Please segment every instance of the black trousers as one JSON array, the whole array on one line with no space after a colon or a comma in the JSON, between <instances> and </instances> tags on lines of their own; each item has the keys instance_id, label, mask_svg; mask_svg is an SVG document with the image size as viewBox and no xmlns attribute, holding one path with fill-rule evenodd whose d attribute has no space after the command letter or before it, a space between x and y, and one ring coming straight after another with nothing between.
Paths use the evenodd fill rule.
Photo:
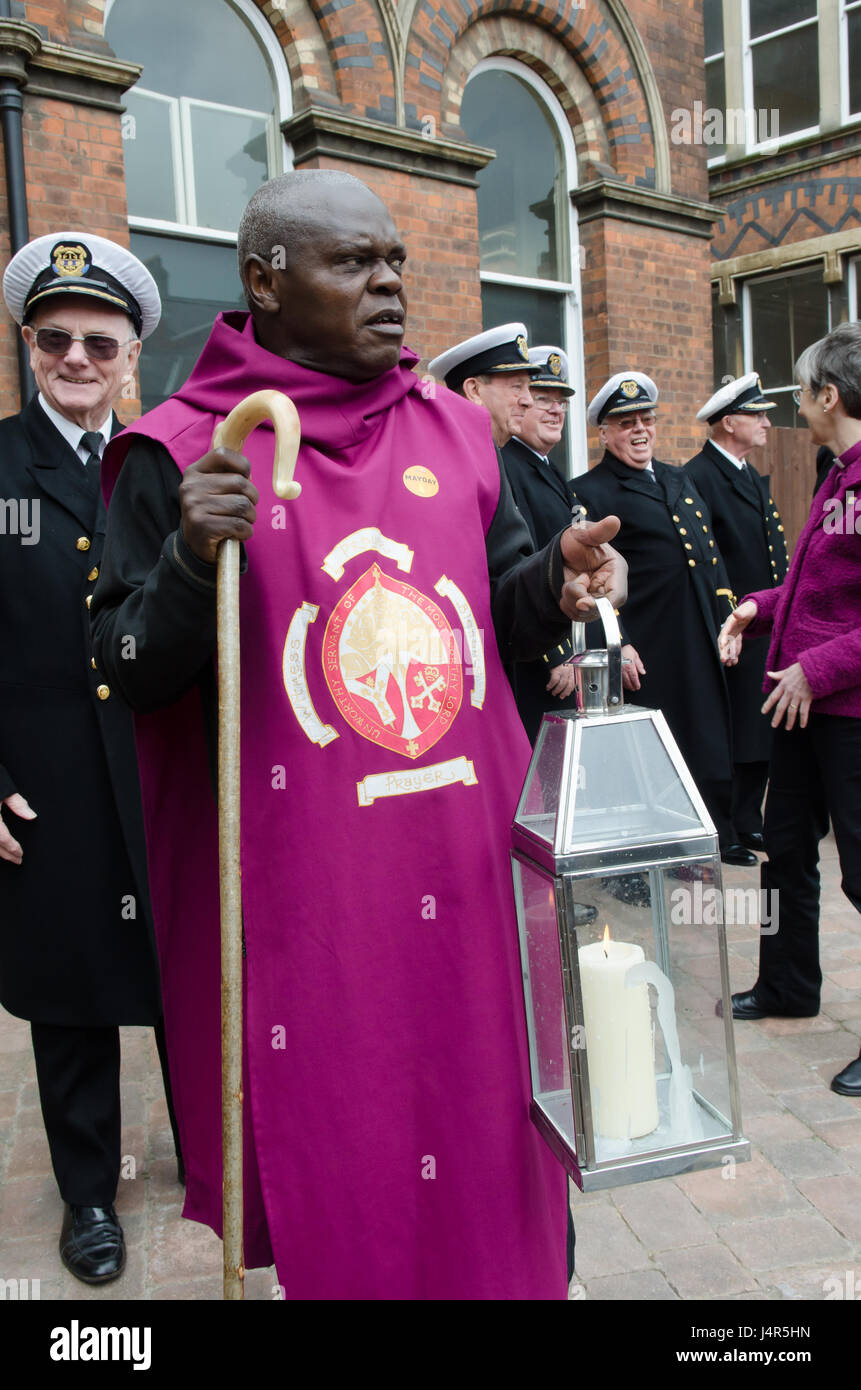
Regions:
<instances>
[{"instance_id":1,"label":"black trousers","mask_svg":"<svg viewBox=\"0 0 861 1390\"><path fill-rule=\"evenodd\" d=\"M30 1023L41 1106L55 1176L62 1199L72 1205L108 1207L115 1201L120 1172L121 1156L120 1042L118 1027L80 1027L35 1023ZM160 1022L156 1029L170 1118L175 1137L177 1133L164 1053L163 1026Z\"/></svg>"},{"instance_id":2,"label":"black trousers","mask_svg":"<svg viewBox=\"0 0 861 1390\"><path fill-rule=\"evenodd\" d=\"M768 779L768 760L755 762L734 763L733 771L732 817L735 829L740 835L761 834L763 829L762 805Z\"/></svg>"},{"instance_id":3,"label":"black trousers","mask_svg":"<svg viewBox=\"0 0 861 1390\"><path fill-rule=\"evenodd\" d=\"M764 823L765 848L768 858L761 870L766 921L761 934L759 976L755 991L763 1003L786 1013L817 1013L822 979L819 963L819 844L832 822L841 868L843 893L861 912L861 719L813 714L806 729L794 728L790 733L782 726L775 731Z\"/></svg>"}]
</instances>

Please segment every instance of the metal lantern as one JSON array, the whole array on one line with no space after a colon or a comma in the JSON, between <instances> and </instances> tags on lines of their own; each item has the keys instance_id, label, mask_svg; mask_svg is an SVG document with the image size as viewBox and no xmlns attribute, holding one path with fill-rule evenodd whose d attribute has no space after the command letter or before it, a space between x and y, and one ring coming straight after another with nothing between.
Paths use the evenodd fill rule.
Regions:
<instances>
[{"instance_id":1,"label":"metal lantern","mask_svg":"<svg viewBox=\"0 0 861 1390\"><path fill-rule=\"evenodd\" d=\"M742 1136L730 997L720 860L714 826L661 712L623 705L619 629L611 604L599 599L608 647L575 655L578 710L544 715L512 829L512 856L532 1078L531 1117L578 1186L589 1191L749 1158L749 1144ZM723 999L722 1018L715 1013L715 999ZM575 624L575 651L583 630Z\"/></svg>"}]
</instances>

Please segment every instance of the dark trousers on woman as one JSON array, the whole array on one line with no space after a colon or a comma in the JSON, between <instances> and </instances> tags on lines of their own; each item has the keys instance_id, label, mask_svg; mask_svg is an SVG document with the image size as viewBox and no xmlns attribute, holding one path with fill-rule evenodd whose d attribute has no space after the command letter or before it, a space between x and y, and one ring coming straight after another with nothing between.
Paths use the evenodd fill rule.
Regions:
<instances>
[{"instance_id":1,"label":"dark trousers on woman","mask_svg":"<svg viewBox=\"0 0 861 1390\"><path fill-rule=\"evenodd\" d=\"M775 732L764 821L764 836L767 862L762 863L763 917L756 999L776 1012L804 1016L818 1013L822 978L819 962L819 845L832 823L841 867L843 893L861 912L861 719L813 713L806 728L788 731L781 725Z\"/></svg>"}]
</instances>

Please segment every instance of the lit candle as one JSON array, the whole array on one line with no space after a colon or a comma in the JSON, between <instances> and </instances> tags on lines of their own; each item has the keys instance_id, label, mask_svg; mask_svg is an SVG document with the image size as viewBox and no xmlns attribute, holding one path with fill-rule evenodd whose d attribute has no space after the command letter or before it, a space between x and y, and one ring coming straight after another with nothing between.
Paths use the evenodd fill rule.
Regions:
<instances>
[{"instance_id":1,"label":"lit candle","mask_svg":"<svg viewBox=\"0 0 861 1390\"><path fill-rule=\"evenodd\" d=\"M634 944L612 941L606 926L603 941L583 946L578 951L594 1131L607 1139L633 1139L649 1133L659 1125L651 1016L647 984L643 983L626 988L627 970L645 960L642 948Z\"/></svg>"}]
</instances>

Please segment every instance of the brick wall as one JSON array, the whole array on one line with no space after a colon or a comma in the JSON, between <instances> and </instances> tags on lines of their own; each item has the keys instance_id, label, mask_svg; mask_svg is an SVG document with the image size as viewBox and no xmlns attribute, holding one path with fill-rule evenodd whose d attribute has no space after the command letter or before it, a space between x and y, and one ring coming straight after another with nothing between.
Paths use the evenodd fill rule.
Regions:
<instances>
[{"instance_id":1,"label":"brick wall","mask_svg":"<svg viewBox=\"0 0 861 1390\"><path fill-rule=\"evenodd\" d=\"M608 174L636 187L654 188L657 136L636 63L604 0L580 7L571 1L509 0L503 11L498 0L418 0L405 44L406 125L415 129L430 115L442 136L458 137L462 85L476 60L504 53L529 64L555 90L569 121L577 150L580 182ZM587 381L590 393L613 371L631 365L653 373L678 419L662 421L663 457L678 462L696 442L687 421L710 378L708 256L702 239L609 219L584 225L583 316ZM332 157L309 160L356 173L385 199L409 246L410 342L425 360L481 326L476 199L472 189L416 171L389 169ZM37 235L66 223L125 241L127 236L119 114L25 94L25 153L31 233ZM281 43L290 71L296 112L313 103L389 125L396 119L390 36L369 0L254 0ZM700 95L698 69L702 51L701 12L687 0L630 0L627 9L641 30L658 86L664 115ZM17 10L54 41L102 52L104 0L24 0ZM671 154L672 190L694 199L706 196L703 150L684 148ZM7 318L0 316L0 381L4 410L15 409L17 384L14 345Z\"/></svg>"},{"instance_id":2,"label":"brick wall","mask_svg":"<svg viewBox=\"0 0 861 1390\"><path fill-rule=\"evenodd\" d=\"M472 188L332 159L312 161L302 167L339 168L355 174L371 187L387 205L407 247L408 328L406 341L426 362L450 345L481 329L481 307L478 268L478 237L476 201Z\"/></svg>"},{"instance_id":3,"label":"brick wall","mask_svg":"<svg viewBox=\"0 0 861 1390\"><path fill-rule=\"evenodd\" d=\"M591 222L583 229L588 261L596 261L584 297L584 310L587 393L590 399L612 372L628 369L643 371L654 379L660 392L657 455L665 463L682 464L701 447L703 429L695 420L696 410L711 393L711 355L702 348L710 339L710 301L702 286L708 287L709 242L609 219L605 223ZM600 455L596 432L590 431L590 461L595 462Z\"/></svg>"}]
</instances>

